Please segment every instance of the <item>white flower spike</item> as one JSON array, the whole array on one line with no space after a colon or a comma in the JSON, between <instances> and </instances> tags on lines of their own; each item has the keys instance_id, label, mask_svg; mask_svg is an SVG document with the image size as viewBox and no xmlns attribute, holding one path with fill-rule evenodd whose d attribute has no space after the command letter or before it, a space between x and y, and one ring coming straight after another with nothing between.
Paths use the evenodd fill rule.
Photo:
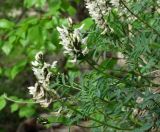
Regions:
<instances>
[{"instance_id":1,"label":"white flower spike","mask_svg":"<svg viewBox=\"0 0 160 132\"><path fill-rule=\"evenodd\" d=\"M35 57L35 61L31 62L32 66L32 69L37 79L37 81L34 86L32 86L28 87L29 91L29 92L33 97L33 99L43 107L48 107L51 102L52 102L53 98L51 96L50 98L49 89L50 79L52 74L49 69L51 68L55 68L56 66L57 61L54 61L52 65L49 64L44 62L43 58L43 54L42 52L38 52Z\"/></svg>"},{"instance_id":2,"label":"white flower spike","mask_svg":"<svg viewBox=\"0 0 160 132\"><path fill-rule=\"evenodd\" d=\"M87 40L87 37L83 37L82 32L82 30L84 26L83 24L81 27L77 28L76 27L73 31L70 26L69 28L71 29L66 28L68 27L62 26L62 28L58 27L57 28L58 31L60 35L60 37L59 37L61 41L60 40L60 44L62 44L64 49L64 53L69 55L74 60L72 60L69 62L75 63L78 59L79 56L84 56L88 53L87 42L86 44ZM69 17L69 22L70 24L69 27L72 23L72 21Z\"/></svg>"},{"instance_id":3,"label":"white flower spike","mask_svg":"<svg viewBox=\"0 0 160 132\"><path fill-rule=\"evenodd\" d=\"M107 6L107 0L85 0L86 6L87 10L88 8L89 13L93 20L95 20L95 22L98 26L99 27L102 29L103 29L102 35L103 34L105 34L109 29L108 25L105 19L104 18L105 15L107 15L107 13L110 8L108 7Z\"/></svg>"}]
</instances>

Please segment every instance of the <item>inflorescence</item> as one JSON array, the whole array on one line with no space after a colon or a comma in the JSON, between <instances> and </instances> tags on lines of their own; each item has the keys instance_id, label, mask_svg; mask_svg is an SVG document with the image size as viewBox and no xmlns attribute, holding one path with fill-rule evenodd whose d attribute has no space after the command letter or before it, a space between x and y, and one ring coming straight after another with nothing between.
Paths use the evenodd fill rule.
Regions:
<instances>
[{"instance_id":1,"label":"inflorescence","mask_svg":"<svg viewBox=\"0 0 160 132\"><path fill-rule=\"evenodd\" d=\"M60 40L61 38L60 44L62 44L64 49L64 53L69 55L70 57L71 55L72 60L69 61L75 63L78 59L79 58L86 55L88 53L87 42L86 44L87 38L88 37L83 37L83 35L81 31L82 31L84 25L80 26L82 27L77 28L76 27L73 31L71 27L68 28L64 26L62 28L58 27L57 28L58 32L59 30L60 36ZM73 20L69 19L69 24L72 25L72 21Z\"/></svg>"},{"instance_id":2,"label":"inflorescence","mask_svg":"<svg viewBox=\"0 0 160 132\"><path fill-rule=\"evenodd\" d=\"M89 13L93 20L95 20L95 22L100 28L104 30L103 33L106 33L108 30L108 26L104 18L104 17L107 13L108 12L107 3L105 0L98 0L100 1L94 0L85 0L86 6L87 10L88 8Z\"/></svg>"},{"instance_id":3,"label":"inflorescence","mask_svg":"<svg viewBox=\"0 0 160 132\"><path fill-rule=\"evenodd\" d=\"M34 86L32 86L28 87L29 91L30 94L33 95L33 99L36 100L37 103L41 103L39 104L43 107L48 107L51 102L52 102L53 98L53 97L49 96L51 95L49 87L50 83L50 81L52 74L50 71L51 68L55 68L57 62L55 60L52 65L49 64L45 62L44 63L43 54L42 52L38 52L35 57L35 61L34 61L30 64L32 64L32 69L37 79L37 81Z\"/></svg>"},{"instance_id":4,"label":"inflorescence","mask_svg":"<svg viewBox=\"0 0 160 132\"><path fill-rule=\"evenodd\" d=\"M118 0L85 0L86 6L86 7L88 10L90 15L95 22L98 26L100 28L103 30L102 34L104 34L108 32L106 31L111 31L111 29L107 23L105 19L105 17L109 12L112 8L113 7L114 7L118 8L119 6L120 1Z\"/></svg>"}]
</instances>

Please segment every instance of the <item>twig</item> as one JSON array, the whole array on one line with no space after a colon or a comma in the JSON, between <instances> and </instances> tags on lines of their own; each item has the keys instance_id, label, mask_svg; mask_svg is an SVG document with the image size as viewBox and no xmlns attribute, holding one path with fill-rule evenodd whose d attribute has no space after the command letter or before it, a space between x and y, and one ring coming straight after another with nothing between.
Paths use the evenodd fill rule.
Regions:
<instances>
[{"instance_id":1,"label":"twig","mask_svg":"<svg viewBox=\"0 0 160 132\"><path fill-rule=\"evenodd\" d=\"M10 98L5 94L3 94L3 97L7 100L15 103L24 104L37 104L37 102L32 102L22 101L18 101Z\"/></svg>"}]
</instances>

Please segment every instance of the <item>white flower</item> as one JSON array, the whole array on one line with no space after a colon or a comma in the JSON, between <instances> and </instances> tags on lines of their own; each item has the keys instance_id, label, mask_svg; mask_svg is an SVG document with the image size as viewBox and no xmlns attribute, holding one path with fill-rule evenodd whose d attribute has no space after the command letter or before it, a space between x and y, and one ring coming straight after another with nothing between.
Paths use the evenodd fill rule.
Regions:
<instances>
[{"instance_id":1,"label":"white flower","mask_svg":"<svg viewBox=\"0 0 160 132\"><path fill-rule=\"evenodd\" d=\"M43 70L42 69L33 67L32 69L34 73L34 74L36 77L39 83L40 82L41 82L45 79Z\"/></svg>"},{"instance_id":2,"label":"white flower","mask_svg":"<svg viewBox=\"0 0 160 132\"><path fill-rule=\"evenodd\" d=\"M36 91L35 87L31 86L29 88L28 86L29 92L31 95L34 95Z\"/></svg>"},{"instance_id":3,"label":"white flower","mask_svg":"<svg viewBox=\"0 0 160 132\"><path fill-rule=\"evenodd\" d=\"M107 1L105 0L85 0L86 4L86 8L88 9L89 13L92 18L93 19L94 19L96 23L100 28L104 30L103 33L106 33L108 30L109 29L107 24L104 18L105 14L106 16L109 9L107 6Z\"/></svg>"},{"instance_id":4,"label":"white flower","mask_svg":"<svg viewBox=\"0 0 160 132\"><path fill-rule=\"evenodd\" d=\"M35 61L34 61L30 63L32 64L32 65L36 67L39 66L39 62Z\"/></svg>"},{"instance_id":5,"label":"white flower","mask_svg":"<svg viewBox=\"0 0 160 132\"><path fill-rule=\"evenodd\" d=\"M40 99L44 97L45 93L43 87L39 86L34 88L36 89L36 91L34 95L33 94L33 99L37 100L38 103Z\"/></svg>"},{"instance_id":6,"label":"white flower","mask_svg":"<svg viewBox=\"0 0 160 132\"><path fill-rule=\"evenodd\" d=\"M35 83L35 86L28 87L30 94L34 96L32 97L37 100L43 97L44 95L44 91L43 90L38 83Z\"/></svg>"},{"instance_id":7,"label":"white flower","mask_svg":"<svg viewBox=\"0 0 160 132\"><path fill-rule=\"evenodd\" d=\"M77 61L77 58L75 57L74 59L70 60L69 61L69 62L74 63L78 62Z\"/></svg>"},{"instance_id":8,"label":"white flower","mask_svg":"<svg viewBox=\"0 0 160 132\"><path fill-rule=\"evenodd\" d=\"M136 99L136 103L140 104L141 103L145 100L141 97L139 97Z\"/></svg>"},{"instance_id":9,"label":"white flower","mask_svg":"<svg viewBox=\"0 0 160 132\"><path fill-rule=\"evenodd\" d=\"M61 39L60 44L62 44L64 49L64 53L67 54L72 58L74 59L69 62L75 63L77 61L78 57L83 56L84 56L88 53L87 42L86 44L87 40L87 37L84 37L83 39L82 30L84 26L85 25L83 25L78 28L73 29L75 30L68 29L67 27L63 26L62 28L58 27L57 28L58 32L59 30L60 36L59 38ZM71 28L70 26L69 28Z\"/></svg>"},{"instance_id":10,"label":"white flower","mask_svg":"<svg viewBox=\"0 0 160 132\"><path fill-rule=\"evenodd\" d=\"M107 5L107 0L96 0L98 5L99 5L99 7L101 11L104 16L106 15L109 9L109 7Z\"/></svg>"},{"instance_id":11,"label":"white flower","mask_svg":"<svg viewBox=\"0 0 160 132\"><path fill-rule=\"evenodd\" d=\"M89 52L87 47L85 47L85 48L82 52L82 54L87 54Z\"/></svg>"},{"instance_id":12,"label":"white flower","mask_svg":"<svg viewBox=\"0 0 160 132\"><path fill-rule=\"evenodd\" d=\"M39 100L40 105L43 107L48 107L52 101L52 99L45 99L47 98Z\"/></svg>"},{"instance_id":13,"label":"white flower","mask_svg":"<svg viewBox=\"0 0 160 132\"><path fill-rule=\"evenodd\" d=\"M50 79L52 75L51 71L50 73L50 68L55 68L56 66L57 61L55 61L51 64L53 65L47 64L49 63L44 62L43 58L43 54L42 52L38 52L35 57L35 61L31 62L32 66L32 69L37 79L37 81L34 86L32 86L28 87L29 91L29 92L33 97L33 98L37 103L41 103L39 104L44 107L48 107L48 106L52 101L52 97L50 97L49 91Z\"/></svg>"},{"instance_id":14,"label":"white flower","mask_svg":"<svg viewBox=\"0 0 160 132\"><path fill-rule=\"evenodd\" d=\"M51 68L56 68L57 62L58 61L54 61L51 66Z\"/></svg>"}]
</instances>

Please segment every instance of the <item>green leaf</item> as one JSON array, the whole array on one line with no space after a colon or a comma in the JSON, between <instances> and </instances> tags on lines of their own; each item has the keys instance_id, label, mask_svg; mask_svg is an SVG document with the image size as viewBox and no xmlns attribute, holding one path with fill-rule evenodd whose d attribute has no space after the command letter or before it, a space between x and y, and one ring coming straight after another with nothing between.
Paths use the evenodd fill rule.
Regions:
<instances>
[{"instance_id":1,"label":"green leaf","mask_svg":"<svg viewBox=\"0 0 160 132\"><path fill-rule=\"evenodd\" d=\"M34 108L29 106L29 108L27 105L26 107L22 107L19 111L19 116L22 117L27 117L25 118L33 116L35 113L35 109Z\"/></svg>"},{"instance_id":2,"label":"green leaf","mask_svg":"<svg viewBox=\"0 0 160 132\"><path fill-rule=\"evenodd\" d=\"M31 27L28 31L28 39L33 43L37 44L41 44L43 41L43 37L45 36L42 35L42 31L40 27L38 26L33 26L35 27Z\"/></svg>"},{"instance_id":3,"label":"green leaf","mask_svg":"<svg viewBox=\"0 0 160 132\"><path fill-rule=\"evenodd\" d=\"M13 47L13 45L12 45L15 41L16 40L16 36L11 36L9 39L9 41L5 42L2 48L3 52L7 55L9 55Z\"/></svg>"},{"instance_id":4,"label":"green leaf","mask_svg":"<svg viewBox=\"0 0 160 132\"><path fill-rule=\"evenodd\" d=\"M17 103L15 103L11 105L11 111L12 113L18 110L19 106Z\"/></svg>"},{"instance_id":5,"label":"green leaf","mask_svg":"<svg viewBox=\"0 0 160 132\"><path fill-rule=\"evenodd\" d=\"M115 65L117 61L118 60L112 59L108 59L104 61L103 61L101 65L99 66L102 68L109 69L113 69L113 68Z\"/></svg>"},{"instance_id":6,"label":"green leaf","mask_svg":"<svg viewBox=\"0 0 160 132\"><path fill-rule=\"evenodd\" d=\"M74 16L76 13L76 9L74 7L70 6L69 7L67 10L70 16Z\"/></svg>"},{"instance_id":7,"label":"green leaf","mask_svg":"<svg viewBox=\"0 0 160 132\"><path fill-rule=\"evenodd\" d=\"M3 96L0 96L0 110L2 110L6 105L6 101Z\"/></svg>"},{"instance_id":8,"label":"green leaf","mask_svg":"<svg viewBox=\"0 0 160 132\"><path fill-rule=\"evenodd\" d=\"M62 0L61 7L65 10L69 8L70 5L69 2L70 1Z\"/></svg>"},{"instance_id":9,"label":"green leaf","mask_svg":"<svg viewBox=\"0 0 160 132\"><path fill-rule=\"evenodd\" d=\"M17 74L22 71L27 63L27 62L28 61L24 60L20 62L15 65L12 69L10 75L11 79L14 79Z\"/></svg>"},{"instance_id":10,"label":"green leaf","mask_svg":"<svg viewBox=\"0 0 160 132\"><path fill-rule=\"evenodd\" d=\"M159 49L160 49L160 43L152 43L154 44L150 44L150 47L154 49L155 48L156 50L156 48Z\"/></svg>"},{"instance_id":11,"label":"green leaf","mask_svg":"<svg viewBox=\"0 0 160 132\"><path fill-rule=\"evenodd\" d=\"M2 48L3 52L7 55L9 55L9 54L11 51L13 47L14 46L10 43L5 43L3 47Z\"/></svg>"},{"instance_id":12,"label":"green leaf","mask_svg":"<svg viewBox=\"0 0 160 132\"><path fill-rule=\"evenodd\" d=\"M14 25L14 23L9 21L5 19L0 19L0 28L5 29L9 29L13 27Z\"/></svg>"},{"instance_id":13,"label":"green leaf","mask_svg":"<svg viewBox=\"0 0 160 132\"><path fill-rule=\"evenodd\" d=\"M33 7L31 6L42 7L45 5L46 1L47 0L25 0L24 2L24 6L28 8Z\"/></svg>"},{"instance_id":14,"label":"green leaf","mask_svg":"<svg viewBox=\"0 0 160 132\"><path fill-rule=\"evenodd\" d=\"M53 28L53 22L51 21L47 21L44 26L45 29L49 29Z\"/></svg>"},{"instance_id":15,"label":"green leaf","mask_svg":"<svg viewBox=\"0 0 160 132\"><path fill-rule=\"evenodd\" d=\"M61 1L59 0L54 0L53 3L53 5L52 5L50 10L52 14L56 14L57 12L61 7Z\"/></svg>"},{"instance_id":16,"label":"green leaf","mask_svg":"<svg viewBox=\"0 0 160 132\"><path fill-rule=\"evenodd\" d=\"M90 28L94 23L92 19L91 18L87 18L80 23L83 24L84 24L84 29L86 30Z\"/></svg>"}]
</instances>

